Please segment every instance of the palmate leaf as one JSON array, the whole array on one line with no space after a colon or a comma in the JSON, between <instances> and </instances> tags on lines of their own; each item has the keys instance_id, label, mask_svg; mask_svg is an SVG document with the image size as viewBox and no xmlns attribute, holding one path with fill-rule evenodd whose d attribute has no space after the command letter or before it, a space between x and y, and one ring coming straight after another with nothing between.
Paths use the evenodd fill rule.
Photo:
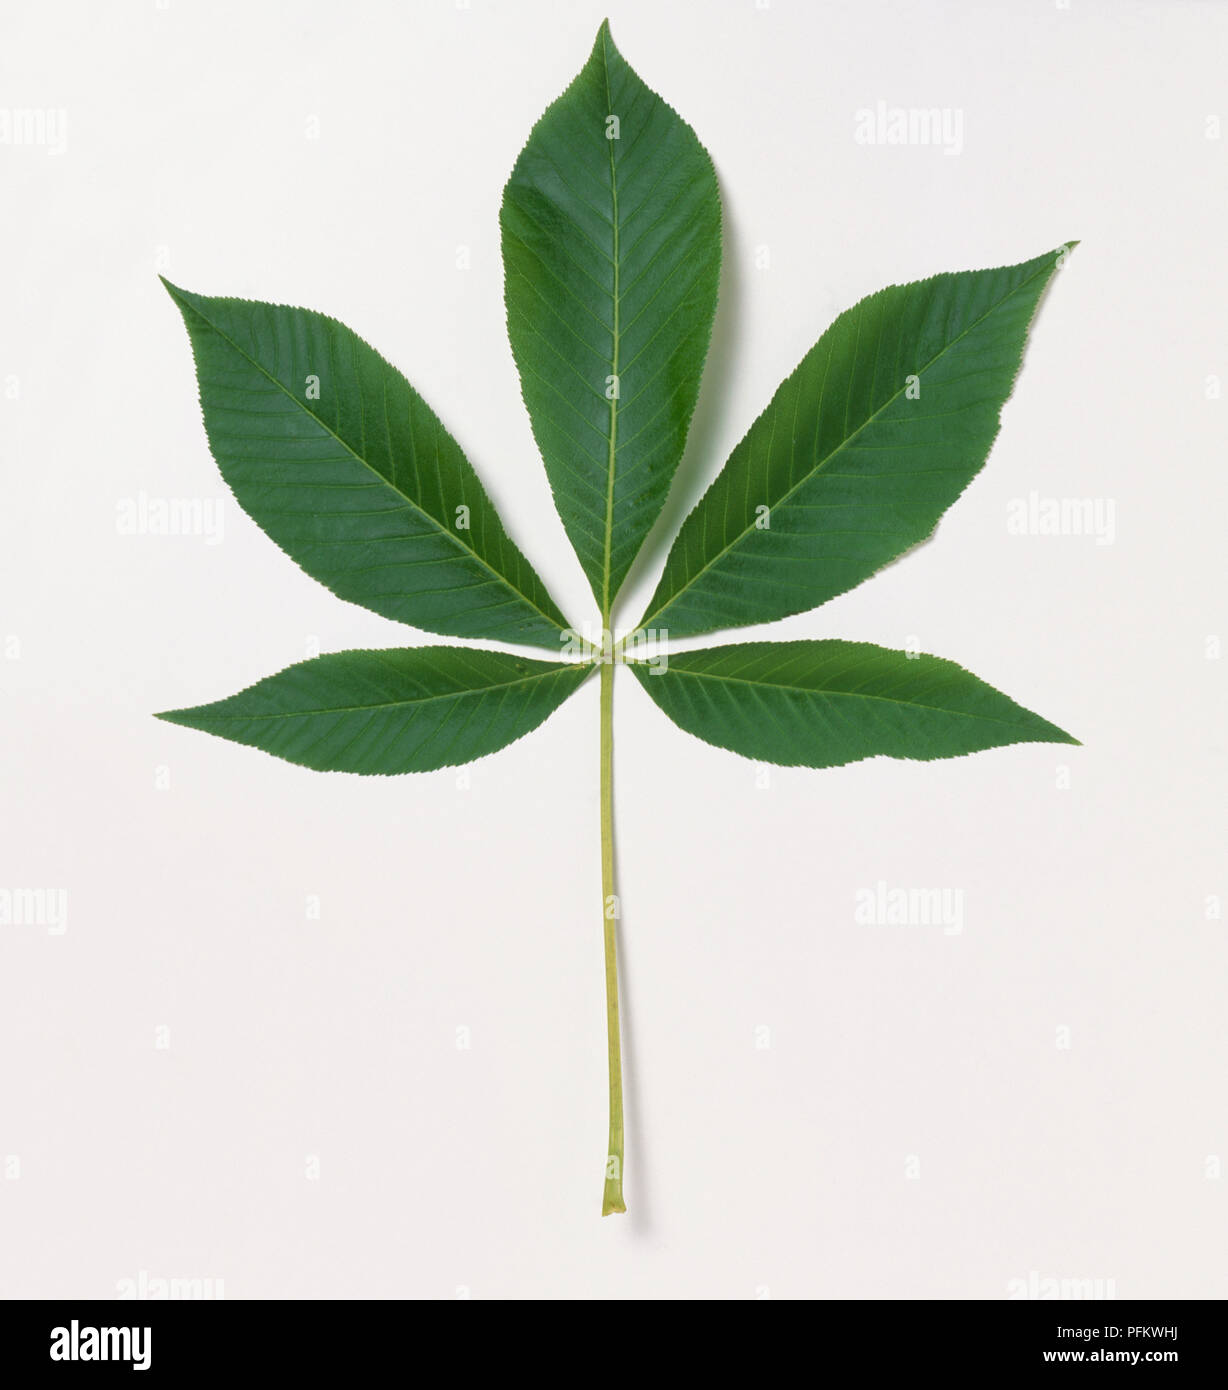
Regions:
<instances>
[{"instance_id":1,"label":"palmate leaf","mask_svg":"<svg viewBox=\"0 0 1228 1390\"><path fill-rule=\"evenodd\" d=\"M525 400L561 518L604 615L662 505L681 456L697 394L716 302L720 262L720 204L712 162L689 126L639 79L618 52L604 23L585 68L535 126L506 186L501 214L508 330Z\"/></svg>"},{"instance_id":2,"label":"palmate leaf","mask_svg":"<svg viewBox=\"0 0 1228 1390\"><path fill-rule=\"evenodd\" d=\"M527 560L510 540L489 498L457 443L406 379L346 326L322 314L298 308L194 294L166 284L188 327L195 359L205 423L213 455L240 505L303 569L338 595L383 615L440 634L529 643L558 651L566 621Z\"/></svg>"},{"instance_id":3,"label":"palmate leaf","mask_svg":"<svg viewBox=\"0 0 1228 1390\"><path fill-rule=\"evenodd\" d=\"M848 641L756 642L681 653L647 664L608 639L612 603L662 505L684 448L711 331L721 264L720 205L712 163L689 127L625 64L603 23L587 65L535 126L505 188L501 216L508 331L529 414L558 510L600 607L604 640L575 665L456 647L344 652L297 664L224 700L159 716L315 769L393 775L456 765L498 750L538 726L595 672L599 672L599 804L610 1124L603 1164L603 1213L622 1212L624 1147L613 782L615 664L625 661L650 697L682 729L712 744L764 762L827 768L875 756L935 760L1019 742L1078 742L952 662ZM993 442L1037 303L1068 247L1017 266L937 277L875 293L838 318L775 395L681 529L641 626L667 639L796 614L847 590L923 538L980 468ZM527 561L510 540L460 448L402 376L341 323L301 309L200 296L169 286L191 334L210 445L241 505L307 571L342 597L436 633L572 647L576 637Z\"/></svg>"},{"instance_id":4,"label":"palmate leaf","mask_svg":"<svg viewBox=\"0 0 1228 1390\"><path fill-rule=\"evenodd\" d=\"M629 664L651 699L681 728L707 742L760 761L817 768L833 767L877 755L924 760L950 757L1021 742L1078 743L1076 739L1022 707L953 662L926 655L911 656L865 643L824 640L744 643L671 655L665 668L655 674L647 662Z\"/></svg>"},{"instance_id":5,"label":"palmate leaf","mask_svg":"<svg viewBox=\"0 0 1228 1390\"><path fill-rule=\"evenodd\" d=\"M314 770L373 774L421 772L467 762L498 750L536 728L581 685L593 669L590 665L549 663L489 650L443 646L408 649L346 651L300 662L216 703L161 714L157 717L254 747Z\"/></svg>"},{"instance_id":6,"label":"palmate leaf","mask_svg":"<svg viewBox=\"0 0 1228 1390\"><path fill-rule=\"evenodd\" d=\"M838 317L779 389L683 525L667 558L664 572L640 625L679 636L777 619L814 607L853 587L926 536L982 466L997 432L1001 407L1010 393L1039 298L1068 247L1018 265L992 270L946 274L872 294Z\"/></svg>"}]
</instances>

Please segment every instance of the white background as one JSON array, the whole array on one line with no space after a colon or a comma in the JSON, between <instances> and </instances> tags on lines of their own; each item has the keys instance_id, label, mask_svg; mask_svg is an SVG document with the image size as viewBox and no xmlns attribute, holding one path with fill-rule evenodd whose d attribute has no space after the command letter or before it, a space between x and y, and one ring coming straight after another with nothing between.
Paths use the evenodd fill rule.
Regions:
<instances>
[{"instance_id":1,"label":"white background","mask_svg":"<svg viewBox=\"0 0 1228 1390\"><path fill-rule=\"evenodd\" d=\"M335 599L291 564L230 500L205 444L186 333L155 272L195 290L305 304L341 317L400 366L451 426L553 593L576 622L592 615L587 587L552 507L504 333L497 214L502 186L531 124L583 64L604 9L589 3L49 3L5 5L0 108L67 111L65 147L1 145L0 415L4 494L0 520L0 885L68 890L68 931L0 926L0 1294L108 1296L136 1276L223 1279L226 1297L1008 1297L1015 1279L1099 1279L1119 1297L1228 1295L1222 1231L1228 1214L1224 925L1208 896L1225 893L1223 667L1209 638L1224 631L1225 401L1208 397L1208 377L1228 378L1225 138L1228 7L1167 3L613 3L613 35L630 62L692 122L719 169L728 235L716 334L686 463L621 614L638 615L675 527L773 389L838 311L885 283L1029 258L1074 237L1083 242L1047 295L991 462L924 546L857 591L769 630L776 637L845 636L952 657L1082 739L1085 747L1023 746L937 764L874 761L828 772L756 769L673 728L626 675L616 683L617 815L627 1049L628 1216L599 1218L606 1107L597 797L597 684L591 683L538 733L469 769L385 780L316 774L150 717L227 694L309 652L433 640ZM857 144L856 113L877 103L962 110L964 150ZM856 893L878 884L961 890L964 929L857 925ZM1008 534L1008 507L1030 493L1114 503L1115 538ZM119 507L147 498L226 499L224 540L119 533Z\"/></svg>"}]
</instances>

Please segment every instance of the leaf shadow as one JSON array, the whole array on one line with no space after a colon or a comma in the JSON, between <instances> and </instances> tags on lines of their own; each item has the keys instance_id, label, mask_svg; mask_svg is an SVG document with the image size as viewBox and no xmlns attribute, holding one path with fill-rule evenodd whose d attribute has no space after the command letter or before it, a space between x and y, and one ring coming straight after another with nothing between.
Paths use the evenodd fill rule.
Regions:
<instances>
[{"instance_id":1,"label":"leaf shadow","mask_svg":"<svg viewBox=\"0 0 1228 1390\"><path fill-rule=\"evenodd\" d=\"M649 1235L653 1229L647 1157L643 1141L645 1129L640 1098L640 1073L633 1020L632 995L629 983L633 978L632 961L627 949L625 920L620 918L616 930L619 965L619 1012L624 1080L623 1093L624 1115L625 1168L631 1172L630 1199L627 1204L628 1222L636 1236ZM619 882L615 862L615 883Z\"/></svg>"},{"instance_id":2,"label":"leaf shadow","mask_svg":"<svg viewBox=\"0 0 1228 1390\"><path fill-rule=\"evenodd\" d=\"M647 570L659 570L682 522L699 500L724 460L712 461L713 448L725 425L735 356L741 335L744 309L745 277L740 263L739 241L719 171L717 177L722 209L722 255L717 304L702 382L683 454L661 512L634 561L621 589L628 593Z\"/></svg>"}]
</instances>

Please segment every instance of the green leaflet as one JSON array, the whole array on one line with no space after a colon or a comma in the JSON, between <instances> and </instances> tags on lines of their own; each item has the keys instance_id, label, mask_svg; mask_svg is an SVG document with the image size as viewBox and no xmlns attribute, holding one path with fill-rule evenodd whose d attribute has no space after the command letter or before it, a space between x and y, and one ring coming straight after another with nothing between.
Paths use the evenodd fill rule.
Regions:
<instances>
[{"instance_id":1,"label":"green leaflet","mask_svg":"<svg viewBox=\"0 0 1228 1390\"><path fill-rule=\"evenodd\" d=\"M680 727L707 742L760 761L817 768L836 766L878 755L915 759L946 758L1018 742L1078 743L1074 738L1017 704L953 662L925 655L912 657L867 643L828 640L737 644L670 656L667 668L655 675L648 663L630 663L638 680L659 707Z\"/></svg>"},{"instance_id":2,"label":"green leaflet","mask_svg":"<svg viewBox=\"0 0 1228 1390\"><path fill-rule=\"evenodd\" d=\"M218 465L241 506L303 569L338 595L394 619L437 633L524 642L558 651L566 621L531 566L506 534L498 515L459 446L407 380L352 331L325 315L302 309L192 294L166 283L188 327L196 363L206 430Z\"/></svg>"},{"instance_id":3,"label":"green leaflet","mask_svg":"<svg viewBox=\"0 0 1228 1390\"><path fill-rule=\"evenodd\" d=\"M300 662L232 696L207 705L164 713L157 717L226 738L316 770L374 774L419 772L464 763L502 748L539 726L591 674L591 665L548 663L488 650L442 646L408 649L347 651Z\"/></svg>"},{"instance_id":4,"label":"green leaflet","mask_svg":"<svg viewBox=\"0 0 1228 1390\"><path fill-rule=\"evenodd\" d=\"M535 126L506 186L501 213L508 330L526 401L558 510L604 616L661 508L681 456L697 394L716 302L720 262L720 204L712 162L689 126L639 79L618 52L604 23L585 68Z\"/></svg>"},{"instance_id":5,"label":"green leaflet","mask_svg":"<svg viewBox=\"0 0 1228 1390\"><path fill-rule=\"evenodd\" d=\"M640 625L679 636L776 619L812 608L853 587L925 537L981 467L997 432L1001 408L1011 390L1037 303L1067 246L1017 266L943 275L874 293L838 317L779 389L683 525L668 556L662 577Z\"/></svg>"}]
</instances>

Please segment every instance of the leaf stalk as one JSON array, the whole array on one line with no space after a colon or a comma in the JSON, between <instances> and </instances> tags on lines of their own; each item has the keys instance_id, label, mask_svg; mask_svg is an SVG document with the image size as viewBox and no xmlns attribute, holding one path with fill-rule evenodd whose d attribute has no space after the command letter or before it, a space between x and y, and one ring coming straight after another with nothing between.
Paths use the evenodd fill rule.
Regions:
<instances>
[{"instance_id":1,"label":"leaf stalk","mask_svg":"<svg viewBox=\"0 0 1228 1390\"><path fill-rule=\"evenodd\" d=\"M607 656L600 666L600 807L602 866L602 907L606 988L609 1079L609 1128L602 1207L602 1215L625 1212L622 1185L624 1162L624 1134L617 955L617 927L619 916L619 902L615 887L613 836L613 727L612 708L614 661Z\"/></svg>"}]
</instances>

